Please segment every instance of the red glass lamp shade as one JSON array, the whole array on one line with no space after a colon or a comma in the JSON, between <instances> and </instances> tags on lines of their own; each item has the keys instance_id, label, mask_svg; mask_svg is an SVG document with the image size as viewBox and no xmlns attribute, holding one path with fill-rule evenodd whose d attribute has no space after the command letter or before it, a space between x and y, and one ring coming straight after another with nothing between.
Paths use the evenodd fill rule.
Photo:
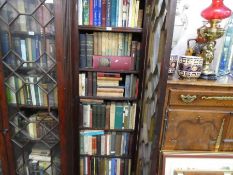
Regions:
<instances>
[{"instance_id":1,"label":"red glass lamp shade","mask_svg":"<svg viewBox=\"0 0 233 175\"><path fill-rule=\"evenodd\" d=\"M202 11L201 16L205 18L206 20L219 19L221 20L222 19L229 17L231 14L231 10L228 8L223 4L223 0L212 0L212 4L209 7Z\"/></svg>"}]
</instances>

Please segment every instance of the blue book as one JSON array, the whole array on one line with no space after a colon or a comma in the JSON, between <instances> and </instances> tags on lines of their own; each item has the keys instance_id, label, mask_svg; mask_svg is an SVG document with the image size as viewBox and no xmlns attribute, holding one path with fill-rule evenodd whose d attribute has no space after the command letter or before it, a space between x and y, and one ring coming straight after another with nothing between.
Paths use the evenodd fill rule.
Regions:
<instances>
[{"instance_id":1,"label":"blue book","mask_svg":"<svg viewBox=\"0 0 233 175\"><path fill-rule=\"evenodd\" d=\"M116 27L118 27L118 23L119 15L119 0L116 0L116 20L115 18L116 23Z\"/></svg>"},{"instance_id":2,"label":"blue book","mask_svg":"<svg viewBox=\"0 0 233 175\"><path fill-rule=\"evenodd\" d=\"M116 175L116 160L113 158L111 161L111 175Z\"/></svg>"},{"instance_id":3,"label":"blue book","mask_svg":"<svg viewBox=\"0 0 233 175\"><path fill-rule=\"evenodd\" d=\"M101 26L102 24L102 0L98 0L98 5L97 18L97 26Z\"/></svg>"},{"instance_id":4,"label":"blue book","mask_svg":"<svg viewBox=\"0 0 233 175\"><path fill-rule=\"evenodd\" d=\"M94 26L98 26L98 1L100 0L93 0L93 22Z\"/></svg>"},{"instance_id":5,"label":"blue book","mask_svg":"<svg viewBox=\"0 0 233 175\"><path fill-rule=\"evenodd\" d=\"M116 27L116 10L117 6L116 8L117 4L117 1L115 0L113 1L111 1L111 11L110 9L111 15L110 13L111 19L111 25L112 27Z\"/></svg>"},{"instance_id":6,"label":"blue book","mask_svg":"<svg viewBox=\"0 0 233 175\"><path fill-rule=\"evenodd\" d=\"M107 0L106 7L106 26L109 27L111 26L111 0Z\"/></svg>"},{"instance_id":7,"label":"blue book","mask_svg":"<svg viewBox=\"0 0 233 175\"><path fill-rule=\"evenodd\" d=\"M2 30L0 35L1 35L0 38L1 36L1 40L0 43L1 41L1 46L2 56L3 56L8 52L10 48L9 47L9 36L7 32L4 32Z\"/></svg>"},{"instance_id":8,"label":"blue book","mask_svg":"<svg viewBox=\"0 0 233 175\"><path fill-rule=\"evenodd\" d=\"M31 41L32 55L32 60L36 60L36 39L34 38L33 37ZM48 44L48 43L47 42L47 44ZM48 50L48 52L49 52L49 51Z\"/></svg>"},{"instance_id":9,"label":"blue book","mask_svg":"<svg viewBox=\"0 0 233 175\"><path fill-rule=\"evenodd\" d=\"M118 106L115 107L115 124L114 128L117 129L122 129L123 123L123 106L118 105Z\"/></svg>"}]
</instances>

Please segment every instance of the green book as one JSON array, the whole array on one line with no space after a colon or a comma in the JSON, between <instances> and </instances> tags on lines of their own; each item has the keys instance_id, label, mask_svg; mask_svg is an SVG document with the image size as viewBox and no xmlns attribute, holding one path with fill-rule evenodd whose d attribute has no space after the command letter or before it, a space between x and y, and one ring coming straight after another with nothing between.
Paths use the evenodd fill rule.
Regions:
<instances>
[{"instance_id":1,"label":"green book","mask_svg":"<svg viewBox=\"0 0 233 175\"><path fill-rule=\"evenodd\" d=\"M80 154L84 154L84 136L80 134Z\"/></svg>"},{"instance_id":2,"label":"green book","mask_svg":"<svg viewBox=\"0 0 233 175\"><path fill-rule=\"evenodd\" d=\"M124 106L120 105L117 104L115 108L115 123L114 128L117 129L122 129L123 123L123 107Z\"/></svg>"},{"instance_id":3,"label":"green book","mask_svg":"<svg viewBox=\"0 0 233 175\"><path fill-rule=\"evenodd\" d=\"M83 0L83 16L82 14L83 18L83 24L85 25L89 25L89 0Z\"/></svg>"}]
</instances>

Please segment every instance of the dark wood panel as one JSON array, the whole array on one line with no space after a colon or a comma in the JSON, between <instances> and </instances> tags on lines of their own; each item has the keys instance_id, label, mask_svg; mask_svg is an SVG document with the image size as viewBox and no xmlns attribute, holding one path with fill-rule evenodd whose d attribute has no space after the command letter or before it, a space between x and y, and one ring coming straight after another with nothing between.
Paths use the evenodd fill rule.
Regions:
<instances>
[{"instance_id":1,"label":"dark wood panel","mask_svg":"<svg viewBox=\"0 0 233 175\"><path fill-rule=\"evenodd\" d=\"M79 25L78 28L81 32L82 30L85 31L96 31L111 32L122 32L137 33L142 33L142 28L138 28L122 27L103 27L93 26L83 25Z\"/></svg>"}]
</instances>

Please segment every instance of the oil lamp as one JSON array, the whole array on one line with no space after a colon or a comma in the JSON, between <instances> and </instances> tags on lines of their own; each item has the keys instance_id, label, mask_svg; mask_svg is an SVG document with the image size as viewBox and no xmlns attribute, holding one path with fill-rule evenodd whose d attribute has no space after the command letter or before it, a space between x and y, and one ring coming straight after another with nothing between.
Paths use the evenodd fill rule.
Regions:
<instances>
[{"instance_id":1,"label":"oil lamp","mask_svg":"<svg viewBox=\"0 0 233 175\"><path fill-rule=\"evenodd\" d=\"M212 0L212 4L207 8L202 11L201 16L207 20L206 24L205 24L201 27L197 29L197 38L188 40L188 50L187 48L186 54L189 55L201 56L203 59L203 68L201 76L201 78L206 79L216 79L216 77L215 73L211 70L210 69L210 65L214 58L214 49L216 44L216 40L223 36L224 34L224 29L220 27L220 24L221 20L226 18L230 16L231 14L231 10L224 5L223 0ZM194 48L190 48L190 44L189 43L191 40L195 40L196 44L195 44Z\"/></svg>"}]
</instances>

